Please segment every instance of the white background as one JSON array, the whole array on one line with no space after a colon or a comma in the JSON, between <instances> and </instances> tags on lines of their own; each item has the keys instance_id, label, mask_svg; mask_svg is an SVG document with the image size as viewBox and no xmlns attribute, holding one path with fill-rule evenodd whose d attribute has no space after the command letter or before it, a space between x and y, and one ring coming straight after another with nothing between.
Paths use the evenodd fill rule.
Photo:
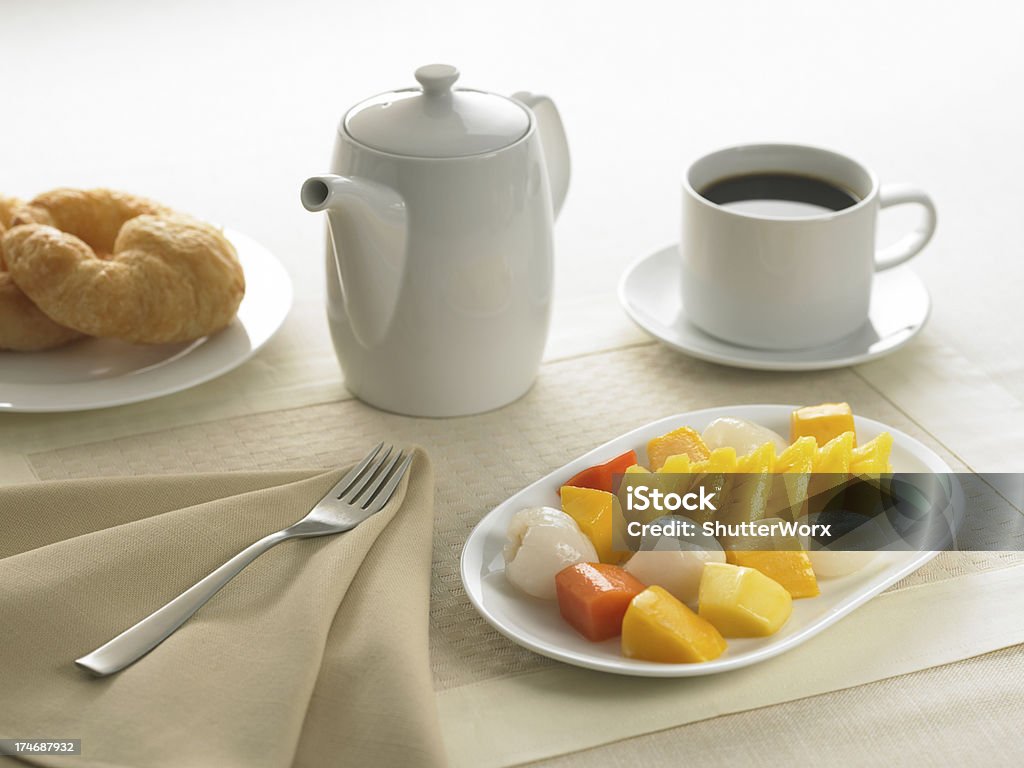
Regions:
<instances>
[{"instance_id":1,"label":"white background","mask_svg":"<svg viewBox=\"0 0 1024 768\"><path fill-rule=\"evenodd\" d=\"M1024 311L1019 304L993 308L985 297L1011 279L1023 285L1024 90L1023 16L1009 2L632 2L610 3L521 0L510 2L132 2L0 0L0 191L27 197L54 186L110 186L138 192L254 235L284 259L305 302L318 302L322 284L322 221L299 206L298 189L305 176L326 170L335 128L346 107L375 92L413 85L412 72L419 64L443 61L460 67L463 85L507 93L522 89L548 93L559 103L570 138L574 167L569 197L557 229L557 295L561 301L605 294L614 313L614 286L627 263L676 239L682 168L699 154L730 143L777 140L816 143L854 155L886 180L914 182L932 193L939 210L939 234L916 264L936 299L934 322L945 339L1019 395L1024 387L1002 360L1024 348ZM906 226L913 214L892 212L883 223L883 237Z\"/></svg>"}]
</instances>

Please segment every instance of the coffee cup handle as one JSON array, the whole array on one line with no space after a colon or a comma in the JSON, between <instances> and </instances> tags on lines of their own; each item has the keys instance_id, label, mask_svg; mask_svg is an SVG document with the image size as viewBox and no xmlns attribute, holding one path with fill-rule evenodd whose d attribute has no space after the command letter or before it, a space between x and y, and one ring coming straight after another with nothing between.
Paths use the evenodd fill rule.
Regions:
<instances>
[{"instance_id":1,"label":"coffee cup handle","mask_svg":"<svg viewBox=\"0 0 1024 768\"><path fill-rule=\"evenodd\" d=\"M876 254L875 263L875 271L886 270L906 262L922 250L933 236L937 223L937 215L935 206L928 193L906 184L894 184L881 187L879 198L881 209L896 205L912 203L921 206L924 212L924 216L920 223L909 233L891 245L879 250Z\"/></svg>"}]
</instances>

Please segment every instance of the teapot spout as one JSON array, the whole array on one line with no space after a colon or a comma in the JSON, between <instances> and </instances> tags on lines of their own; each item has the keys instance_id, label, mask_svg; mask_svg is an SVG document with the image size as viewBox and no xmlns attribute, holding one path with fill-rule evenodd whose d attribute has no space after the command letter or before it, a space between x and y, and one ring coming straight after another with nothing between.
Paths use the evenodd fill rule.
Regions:
<instances>
[{"instance_id":1,"label":"teapot spout","mask_svg":"<svg viewBox=\"0 0 1024 768\"><path fill-rule=\"evenodd\" d=\"M345 206L346 201L359 201L367 207L375 210L377 214L383 218L392 219L399 215L404 219L404 202L399 194L388 186L361 178L333 175L322 175L308 178L303 184L300 193L301 202L306 209L312 212L317 212Z\"/></svg>"},{"instance_id":2,"label":"teapot spout","mask_svg":"<svg viewBox=\"0 0 1024 768\"><path fill-rule=\"evenodd\" d=\"M383 184L356 177L322 175L309 178L302 185L300 199L306 209L313 212L326 211L328 215L329 247L334 257L344 314L356 340L365 347L376 346L385 340L396 310L404 279L406 262L407 222L405 201L395 190Z\"/></svg>"},{"instance_id":3,"label":"teapot spout","mask_svg":"<svg viewBox=\"0 0 1024 768\"><path fill-rule=\"evenodd\" d=\"M329 176L318 176L309 178L304 182L300 191L300 198L303 205L309 212L318 212L328 209L338 197L334 192L334 180L341 177Z\"/></svg>"}]
</instances>

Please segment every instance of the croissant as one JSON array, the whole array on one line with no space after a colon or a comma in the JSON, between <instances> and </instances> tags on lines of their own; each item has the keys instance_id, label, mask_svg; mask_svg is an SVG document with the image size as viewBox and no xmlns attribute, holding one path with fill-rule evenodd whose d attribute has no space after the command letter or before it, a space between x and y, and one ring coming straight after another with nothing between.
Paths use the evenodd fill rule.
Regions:
<instances>
[{"instance_id":1,"label":"croissant","mask_svg":"<svg viewBox=\"0 0 1024 768\"><path fill-rule=\"evenodd\" d=\"M16 285L52 320L82 333L137 343L153 344L190 341L219 331L231 322L245 293L244 274L233 247L218 229L142 198L102 189L84 191L61 189L41 195L19 211L1 243L9 272Z\"/></svg>"},{"instance_id":2,"label":"croissant","mask_svg":"<svg viewBox=\"0 0 1024 768\"><path fill-rule=\"evenodd\" d=\"M60 346L80 336L78 332L58 324L45 315L16 285L6 270L3 249L0 245L0 349L20 351L37 351ZM18 208L25 204L14 198L0 196L0 239L12 223Z\"/></svg>"}]
</instances>

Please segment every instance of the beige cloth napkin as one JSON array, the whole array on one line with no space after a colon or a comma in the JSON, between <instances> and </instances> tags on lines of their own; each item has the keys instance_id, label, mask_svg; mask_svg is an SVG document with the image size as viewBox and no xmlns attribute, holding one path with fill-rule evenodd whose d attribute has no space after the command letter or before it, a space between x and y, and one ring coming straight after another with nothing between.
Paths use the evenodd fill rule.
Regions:
<instances>
[{"instance_id":1,"label":"beige cloth napkin","mask_svg":"<svg viewBox=\"0 0 1024 768\"><path fill-rule=\"evenodd\" d=\"M111 678L93 679L71 663L155 609L253 541L300 518L342 475L342 471L249 473L51 482L0 489L0 738L82 739L81 758L33 756L27 762L43 765L116 766L431 766L445 763L428 660L428 623L433 493L432 469L426 455L419 450L408 477L387 508L348 534L282 543L255 561L174 634L142 660Z\"/></svg>"}]
</instances>

